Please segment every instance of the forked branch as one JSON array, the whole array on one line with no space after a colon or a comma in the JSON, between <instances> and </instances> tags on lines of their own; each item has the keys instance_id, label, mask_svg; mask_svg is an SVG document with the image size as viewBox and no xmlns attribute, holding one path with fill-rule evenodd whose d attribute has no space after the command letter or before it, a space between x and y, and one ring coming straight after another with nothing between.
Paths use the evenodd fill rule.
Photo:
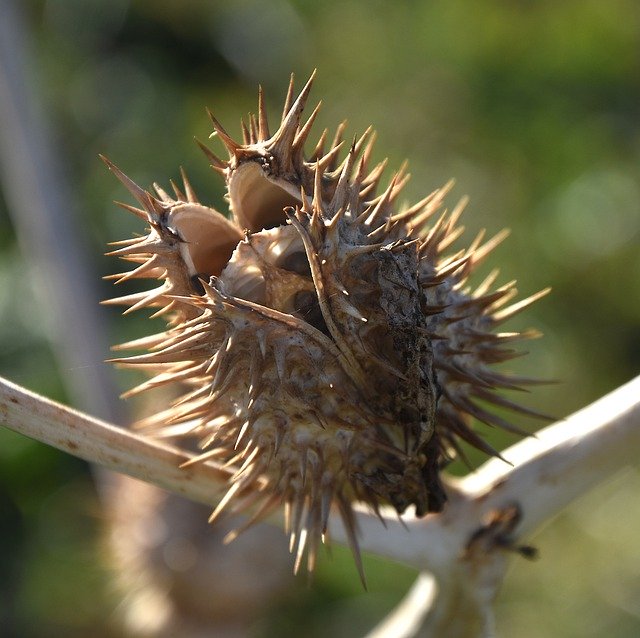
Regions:
<instances>
[{"instance_id":1,"label":"forked branch","mask_svg":"<svg viewBox=\"0 0 640 638\"><path fill-rule=\"evenodd\" d=\"M512 467L497 459L487 462L477 471L458 481L449 481L450 504L442 514L403 520L410 533L397 522L388 522L389 530L384 530L369 517L361 517L361 544L364 549L426 570L435 576L435 581L424 575L416 583L399 608L372 633L369 638L454 637L493 636L493 601L503 580L509 551L530 554L530 548L519 545L519 539L528 536L572 501L637 458L640 447L640 376L583 409L502 452L503 456L512 463Z\"/></svg>"},{"instance_id":2,"label":"forked branch","mask_svg":"<svg viewBox=\"0 0 640 638\"><path fill-rule=\"evenodd\" d=\"M386 528L368 512L359 513L360 543L363 549L432 573L435 579L423 574L396 612L371 634L371 638L423 636L491 636L493 628L492 603L504 576L509 550L527 554L529 548L518 546L518 539L531 533L561 509L636 457L640 446L640 376L591 405L502 452L513 467L498 460L490 460L477 471L460 480L448 479L449 504L444 512L419 519L407 516L401 524L394 515L385 515ZM192 456L173 447L108 424L51 401L0 378L0 422L8 428L86 460L154 484L197 501L214 505L228 473L211 463L196 463L180 470L179 466ZM332 522L332 537L340 542L347 541L337 516Z\"/></svg>"}]
</instances>

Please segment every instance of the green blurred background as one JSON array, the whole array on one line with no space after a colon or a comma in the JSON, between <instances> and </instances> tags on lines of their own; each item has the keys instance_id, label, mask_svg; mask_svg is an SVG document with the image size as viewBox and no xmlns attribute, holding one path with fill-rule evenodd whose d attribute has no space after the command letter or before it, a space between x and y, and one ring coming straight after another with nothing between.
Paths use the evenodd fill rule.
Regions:
<instances>
[{"instance_id":1,"label":"green blurred background","mask_svg":"<svg viewBox=\"0 0 640 638\"><path fill-rule=\"evenodd\" d=\"M529 345L530 355L511 366L518 372L562 381L535 391L526 404L561 417L581 407L639 373L640 357L640 6L633 0L367 2L363 0L214 2L203 0L25 0L19 3L33 56L29 69L53 135L57 158L73 198L75 229L89 259L86 265L98 300L113 294L101 277L119 266L102 255L106 242L125 238L141 228L111 202L128 196L96 157L103 152L140 184L167 183L183 165L202 200L223 208L222 185L192 141L194 135L205 140L211 130L203 107L209 106L232 134L239 135L239 118L255 108L257 83L264 85L272 120L278 117L291 70L300 85L313 68L319 68L311 99L324 100L316 131L348 118L350 136L373 123L378 132L375 158L389 157L392 168L408 157L412 176L405 197L413 202L454 176L457 183L449 202L466 194L472 199L464 218L468 239L481 228L513 230L486 269L500 263L503 283L517 276L523 297L551 284L553 293L510 324L513 329L536 326L546 337ZM101 538L104 521L92 472L85 463L0 429L0 607L0 636L122 636L114 619L119 603ZM540 549L541 560L531 563L516 559L497 602L498 630L502 636L640 636L639 474L637 465L585 497L529 541ZM45 306L37 255L18 244L7 198L0 189L0 375L53 398L84 407L69 387L75 372L60 358L55 324ZM318 636L361 636L399 600L415 576L410 570L368 558L369 593L363 593L347 555L337 547L332 558L324 557L312 587L301 577L294 592L255 627L251 636ZM116 343L150 330L143 313L125 318L104 307L98 312L108 326L97 342ZM492 443L503 448L515 439L492 431ZM132 378L118 372L116 385L126 389ZM98 358L83 365L99 368L107 346Z\"/></svg>"}]
</instances>

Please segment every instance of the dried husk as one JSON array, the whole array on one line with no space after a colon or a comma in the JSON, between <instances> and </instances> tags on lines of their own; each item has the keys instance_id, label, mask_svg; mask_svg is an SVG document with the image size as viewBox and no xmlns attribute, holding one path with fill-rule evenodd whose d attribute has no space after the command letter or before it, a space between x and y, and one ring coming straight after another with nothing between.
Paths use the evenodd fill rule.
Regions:
<instances>
[{"instance_id":1,"label":"dried husk","mask_svg":"<svg viewBox=\"0 0 640 638\"><path fill-rule=\"evenodd\" d=\"M148 235L123 243L111 253L140 265L116 278L155 277L163 283L156 289L111 301L136 309L151 305L168 316L167 331L119 348L144 348L147 353L115 361L155 371L156 376L130 393L174 382L186 389L175 403L144 421L147 426L185 434L199 439L203 461L211 458L236 470L227 492L212 515L212 521L224 510L250 510L249 524L284 506L297 570L308 546L308 569L314 568L318 544L327 534L329 511L336 507L344 522L361 571L353 504L362 501L377 511L381 504L391 504L400 514L413 505L418 515L441 510L445 502L439 476L442 464L461 448L461 439L493 455L495 451L469 426L471 418L512 430L518 429L483 406L488 403L535 415L495 392L538 382L509 376L491 367L520 354L508 346L537 333L498 333L496 327L547 291L505 308L515 291L513 283L494 289L495 272L473 290L468 285L469 276L506 234L501 233L482 244L482 234L465 250L447 253L463 230L457 225L464 201L451 212L438 213L451 183L409 208L398 209L396 201L408 177L403 166L381 193L377 193L385 162L368 169L373 142L369 129L340 159L342 125L325 153L326 131L308 157L303 150L318 109L303 123L301 117L314 76L293 102L293 78L280 125L271 136L261 90L258 115L243 126L243 143L233 140L212 115L214 129L230 155L225 161L201 144L214 170L226 180L231 220L199 203L184 174L184 192L174 184L175 199L156 186L157 197L135 185L109 161L109 165L143 208L123 206L149 222Z\"/></svg>"}]
</instances>

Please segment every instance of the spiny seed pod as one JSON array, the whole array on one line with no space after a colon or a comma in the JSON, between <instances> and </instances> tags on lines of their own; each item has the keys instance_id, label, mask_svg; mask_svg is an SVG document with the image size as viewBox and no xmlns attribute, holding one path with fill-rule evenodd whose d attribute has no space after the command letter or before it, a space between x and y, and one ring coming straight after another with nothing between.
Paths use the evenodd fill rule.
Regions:
<instances>
[{"instance_id":1,"label":"spiny seed pod","mask_svg":"<svg viewBox=\"0 0 640 638\"><path fill-rule=\"evenodd\" d=\"M156 196L136 185L108 160L104 160L143 208L122 205L149 224L148 235L119 243L113 254L138 264L134 270L114 276L117 282L135 278L159 278L159 288L108 301L135 309L155 306L168 320L167 331L118 347L144 350L148 353L114 361L152 371L156 376L128 393L177 382L185 393L169 407L144 422L149 426L198 438L203 452L196 461L215 459L233 471L228 490L211 517L213 521L223 509L253 511L247 525L268 515L283 504L297 571L307 546L308 568L314 567L318 544L327 532L329 512L335 507L343 521L361 573L353 503L364 502L377 512L381 504L391 504L400 514L412 504L418 516L442 509L445 499L439 475L442 464L460 449L461 439L488 453L498 454L469 427L471 418L511 430L520 431L478 403L493 404L527 414L536 414L503 398L494 391L537 382L532 379L510 377L490 367L520 354L505 346L536 333L497 333L496 327L547 292L505 307L516 292L513 283L493 289L496 271L474 290L466 285L470 273L505 236L504 232L483 243L482 232L465 251L446 252L463 231L457 224L465 202L436 217L450 183L409 208L397 209L396 200L408 178L403 166L382 192L377 193L385 162L368 169L374 139L369 129L339 161L343 123L325 153L326 130L310 156L303 151L318 109L303 123L301 117L314 76L293 102L293 77L278 130L271 134L260 90L258 116L242 123L243 143L233 140L212 115L213 128L230 155L225 161L201 145L215 171L225 178L232 221L199 201L183 173L184 191L173 183L175 198L155 184Z\"/></svg>"}]
</instances>

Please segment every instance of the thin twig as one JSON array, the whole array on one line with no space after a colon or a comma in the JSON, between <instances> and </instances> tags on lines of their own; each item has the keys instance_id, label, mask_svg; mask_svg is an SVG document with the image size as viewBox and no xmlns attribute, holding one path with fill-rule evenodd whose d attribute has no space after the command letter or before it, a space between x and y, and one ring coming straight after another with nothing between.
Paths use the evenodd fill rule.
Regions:
<instances>
[{"instance_id":1,"label":"thin twig","mask_svg":"<svg viewBox=\"0 0 640 638\"><path fill-rule=\"evenodd\" d=\"M211 464L199 463L180 469L180 465L191 458L191 454L160 442L111 425L45 398L0 378L0 423L17 432L85 460L148 482L172 492L209 505L215 505L220 496L218 489L230 477L229 473Z\"/></svg>"}]
</instances>

